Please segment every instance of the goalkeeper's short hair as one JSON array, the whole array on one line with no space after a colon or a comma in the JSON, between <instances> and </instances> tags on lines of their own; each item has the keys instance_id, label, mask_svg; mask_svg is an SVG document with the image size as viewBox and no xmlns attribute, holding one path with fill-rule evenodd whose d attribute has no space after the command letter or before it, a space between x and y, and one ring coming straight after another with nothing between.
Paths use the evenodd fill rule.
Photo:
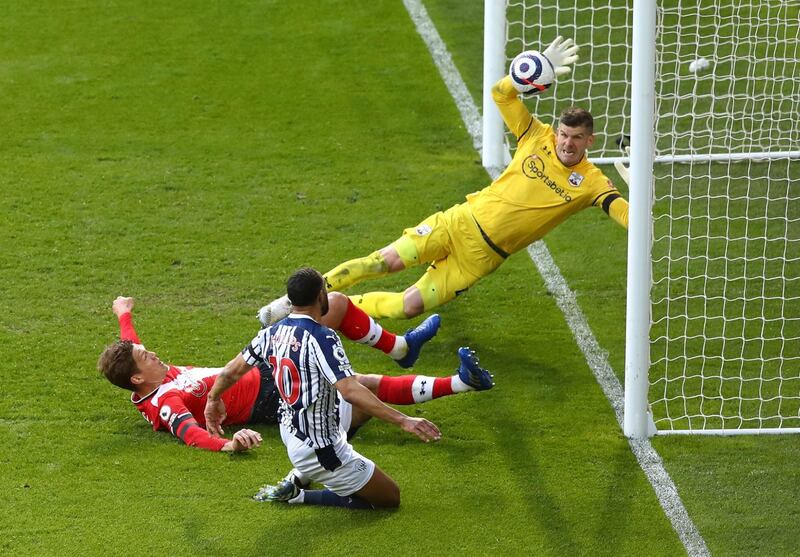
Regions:
<instances>
[{"instance_id":1,"label":"goalkeeper's short hair","mask_svg":"<svg viewBox=\"0 0 800 557\"><path fill-rule=\"evenodd\" d=\"M564 109L561 113L559 119L559 123L569 127L583 127L587 129L591 135L593 132L593 118L590 112L584 109L575 106L571 106Z\"/></svg>"}]
</instances>

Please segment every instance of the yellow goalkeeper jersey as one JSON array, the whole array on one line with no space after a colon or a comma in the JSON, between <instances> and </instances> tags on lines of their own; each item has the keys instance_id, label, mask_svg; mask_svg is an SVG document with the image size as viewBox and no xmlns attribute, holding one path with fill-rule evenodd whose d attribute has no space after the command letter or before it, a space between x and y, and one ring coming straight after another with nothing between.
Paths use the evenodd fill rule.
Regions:
<instances>
[{"instance_id":1,"label":"yellow goalkeeper jersey","mask_svg":"<svg viewBox=\"0 0 800 557\"><path fill-rule=\"evenodd\" d=\"M604 174L585 158L572 167L563 166L556 154L555 135L553 128L544 124L530 114L511 83L510 78L506 77L495 85L492 94L508 128L518 139L517 149L512 161L501 175L488 187L467 196L467 201L474 217L492 243L508 254L514 253L543 236L574 213L591 206L603 207L608 214L611 202L616 201L612 217L627 228L627 203Z\"/></svg>"}]
</instances>

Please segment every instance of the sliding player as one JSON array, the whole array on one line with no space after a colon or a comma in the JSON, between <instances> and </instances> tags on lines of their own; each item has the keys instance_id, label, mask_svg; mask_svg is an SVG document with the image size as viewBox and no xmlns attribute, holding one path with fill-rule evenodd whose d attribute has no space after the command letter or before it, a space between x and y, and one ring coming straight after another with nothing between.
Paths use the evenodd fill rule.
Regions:
<instances>
[{"instance_id":1,"label":"sliding player","mask_svg":"<svg viewBox=\"0 0 800 557\"><path fill-rule=\"evenodd\" d=\"M508 128L517 138L517 148L513 159L500 177L483 190L468 195L465 202L428 217L415 227L406 229L401 237L389 245L364 257L344 262L324 275L329 290L340 291L363 280L382 276L424 263L430 264L423 276L403 293L375 292L352 296L352 300L372 317L410 318L448 302L501 265L507 257L539 239L570 216L587 207L600 207L619 224L627 228L628 205L605 175L586 158L586 151L594 142L593 117L588 111L575 107L566 108L561 114L556 132L533 116L518 97L520 93L534 93L532 86L522 86L507 76L493 86L492 95ZM552 65L556 76L566 75L577 58L577 48L570 39L557 37L543 53ZM281 318L289 310L284 297L273 301L259 311L259 317L265 324Z\"/></svg>"},{"instance_id":2,"label":"sliding player","mask_svg":"<svg viewBox=\"0 0 800 557\"><path fill-rule=\"evenodd\" d=\"M268 498L281 499L289 502L355 508L397 507L401 501L398 485L368 458L356 452L348 442L341 418L341 407L348 403L353 409L396 425L426 442L439 439L441 435L437 427L426 419L411 417L387 406L359 382L352 369L341 342L335 332L319 323L328 308L326 287L322 275L312 268L302 268L291 275L287 283L287 294L293 305L292 312L286 319L264 329L233 359L227 364L208 395L205 416L210 433L221 433L220 425L227 412L222 398L252 366L267 364L273 369L282 401L281 435L294 468L307 482L315 481L324 485L325 489L268 494Z\"/></svg>"},{"instance_id":3,"label":"sliding player","mask_svg":"<svg viewBox=\"0 0 800 557\"><path fill-rule=\"evenodd\" d=\"M205 421L203 413L208 392L222 368L179 367L166 364L143 346L134 328L132 316L133 298L119 296L111 306L119 322L121 340L108 347L99 358L98 368L113 385L132 391L131 401L155 430L163 429L169 431L188 445L215 451L244 451L258 446L262 440L259 433L248 429L238 430L230 440L210 435L204 428ZM460 354L461 364L458 374L449 377L358 375L358 380L384 401L393 404L412 404L471 390L484 390L493 387L491 375L480 367L474 354ZM277 423L279 396L268 366L252 367L224 398L228 411L224 425ZM374 329L377 325L357 308L348 306L346 297L340 294L330 295L331 322L348 323L345 334L361 339L372 326L374 335L391 344L383 336L391 334L387 331ZM370 417L356 411L348 414L346 430L352 433Z\"/></svg>"}]
</instances>

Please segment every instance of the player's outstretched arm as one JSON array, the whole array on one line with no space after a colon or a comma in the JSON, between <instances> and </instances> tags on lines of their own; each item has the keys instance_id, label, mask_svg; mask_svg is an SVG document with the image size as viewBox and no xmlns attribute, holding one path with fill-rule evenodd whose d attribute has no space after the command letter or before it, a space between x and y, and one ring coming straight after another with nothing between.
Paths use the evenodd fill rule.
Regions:
<instances>
[{"instance_id":1,"label":"player's outstretched arm","mask_svg":"<svg viewBox=\"0 0 800 557\"><path fill-rule=\"evenodd\" d=\"M549 60L553 68L556 77L560 77L570 73L572 64L578 60L577 52L579 48L571 38L564 39L558 35L554 40L545 50L542 54Z\"/></svg>"},{"instance_id":2,"label":"player's outstretched arm","mask_svg":"<svg viewBox=\"0 0 800 557\"><path fill-rule=\"evenodd\" d=\"M533 119L523 102L519 99L519 95L532 95L547 89L553 80L570 72L571 66L578 58L578 46L570 39L564 39L559 35L541 55L535 51L525 51L517 55L512 62L508 74L492 87L492 96L507 127L519 140L527 133L531 126ZM552 66L552 78L544 85L539 84L535 78L542 78L542 64ZM541 71L535 69L537 59ZM548 60L542 62L542 56Z\"/></svg>"},{"instance_id":3,"label":"player's outstretched arm","mask_svg":"<svg viewBox=\"0 0 800 557\"><path fill-rule=\"evenodd\" d=\"M226 413L225 406L221 398L222 394L235 383L251 368L244 359L240 353L235 358L231 360L217 377L212 388L207 397L207 401L204 412L206 423L206 427L209 433L220 436L224 434L221 424L226 419Z\"/></svg>"},{"instance_id":4,"label":"player's outstretched arm","mask_svg":"<svg viewBox=\"0 0 800 557\"><path fill-rule=\"evenodd\" d=\"M126 313L130 313L134 306L135 302L134 298L130 297L118 296L112 304L112 310L117 317L119 317Z\"/></svg>"},{"instance_id":5,"label":"player's outstretched arm","mask_svg":"<svg viewBox=\"0 0 800 557\"><path fill-rule=\"evenodd\" d=\"M618 195L604 202L603 207L607 214L616 222L627 229L629 222L629 204L625 199ZM621 161L616 161L614 165L620 177L630 189L630 168ZM624 149L625 154L630 158L630 147L626 146Z\"/></svg>"},{"instance_id":6,"label":"player's outstretched arm","mask_svg":"<svg viewBox=\"0 0 800 557\"><path fill-rule=\"evenodd\" d=\"M507 75L493 86L492 91L493 99L501 115L506 126L517 139L520 139L530 126L533 117L519 97L519 92L515 87L511 77Z\"/></svg>"},{"instance_id":7,"label":"player's outstretched arm","mask_svg":"<svg viewBox=\"0 0 800 557\"><path fill-rule=\"evenodd\" d=\"M242 429L234 434L232 439L224 444L221 450L224 452L243 452L260 446L262 442L262 437L258 432L248 429Z\"/></svg>"},{"instance_id":8,"label":"player's outstretched arm","mask_svg":"<svg viewBox=\"0 0 800 557\"><path fill-rule=\"evenodd\" d=\"M334 385L344 398L354 406L366 413L381 420L398 425L405 431L415 435L425 442L440 440L441 436L439 429L431 422L423 418L416 418L410 417L384 404L368 389L360 384L356 376L349 376L338 381Z\"/></svg>"},{"instance_id":9,"label":"player's outstretched arm","mask_svg":"<svg viewBox=\"0 0 800 557\"><path fill-rule=\"evenodd\" d=\"M630 189L630 168L621 161L619 159L613 163L619 175ZM626 145L625 149L625 153L628 158L630 157L630 147Z\"/></svg>"},{"instance_id":10,"label":"player's outstretched arm","mask_svg":"<svg viewBox=\"0 0 800 557\"><path fill-rule=\"evenodd\" d=\"M132 318L132 312L135 302L134 298L130 297L118 296L112 304L112 310L117 317L120 329L120 338L123 340L129 340L137 344L142 344L134 328Z\"/></svg>"}]
</instances>

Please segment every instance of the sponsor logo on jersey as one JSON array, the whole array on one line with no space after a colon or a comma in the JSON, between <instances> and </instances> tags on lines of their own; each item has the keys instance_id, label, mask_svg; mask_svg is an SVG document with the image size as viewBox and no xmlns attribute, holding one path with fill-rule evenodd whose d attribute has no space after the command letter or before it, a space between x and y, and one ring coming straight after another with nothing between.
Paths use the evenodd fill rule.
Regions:
<instances>
[{"instance_id":1,"label":"sponsor logo on jersey","mask_svg":"<svg viewBox=\"0 0 800 557\"><path fill-rule=\"evenodd\" d=\"M186 373L184 373L175 378L175 384L176 388L185 392L189 393L198 398L201 398L206 395L208 391L208 387L204 381L191 376Z\"/></svg>"},{"instance_id":2,"label":"sponsor logo on jersey","mask_svg":"<svg viewBox=\"0 0 800 557\"><path fill-rule=\"evenodd\" d=\"M416 230L417 235L423 236L426 235L430 234L432 230L431 226L427 225L428 224L424 224L417 227Z\"/></svg>"},{"instance_id":3,"label":"sponsor logo on jersey","mask_svg":"<svg viewBox=\"0 0 800 557\"><path fill-rule=\"evenodd\" d=\"M356 471L361 472L366 471L367 467L366 463L361 459L356 459L355 462L354 466Z\"/></svg>"},{"instance_id":4,"label":"sponsor logo on jersey","mask_svg":"<svg viewBox=\"0 0 800 557\"><path fill-rule=\"evenodd\" d=\"M539 179L556 194L567 202L573 201L571 195L561 187L544 172L544 162L538 155L529 155L522 163L522 170L525 175L532 179Z\"/></svg>"},{"instance_id":5,"label":"sponsor logo on jersey","mask_svg":"<svg viewBox=\"0 0 800 557\"><path fill-rule=\"evenodd\" d=\"M579 187L584 178L585 177L577 172L572 172L568 178L569 183L574 186Z\"/></svg>"}]
</instances>

